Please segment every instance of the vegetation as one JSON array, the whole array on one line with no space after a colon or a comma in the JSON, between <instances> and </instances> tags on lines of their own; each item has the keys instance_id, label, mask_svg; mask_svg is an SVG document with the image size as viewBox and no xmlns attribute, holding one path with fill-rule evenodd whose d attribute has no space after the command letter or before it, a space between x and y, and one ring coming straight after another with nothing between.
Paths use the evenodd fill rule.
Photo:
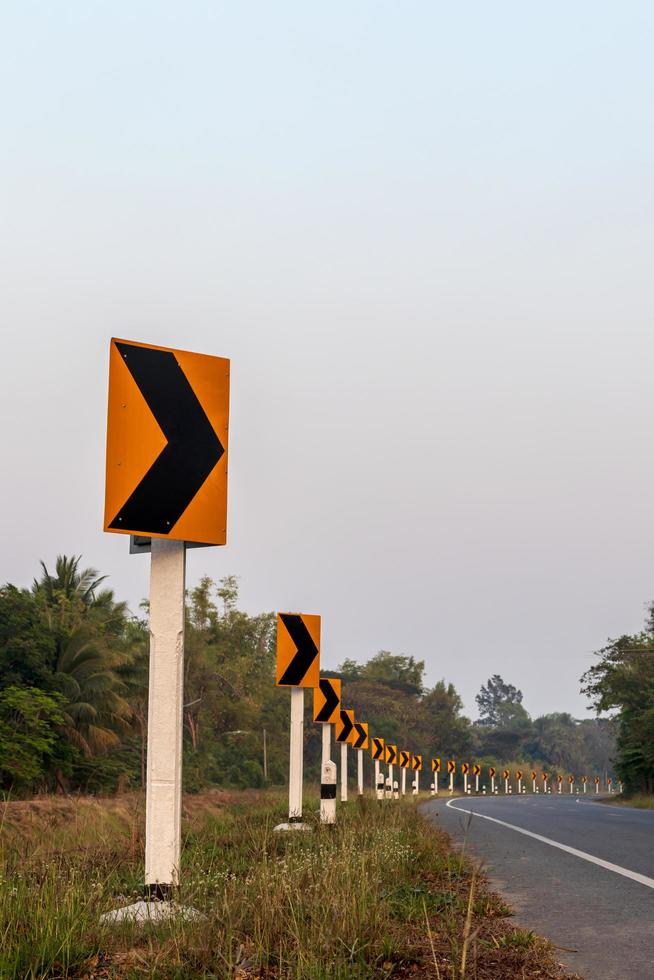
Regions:
<instances>
[{"instance_id":1,"label":"vegetation","mask_svg":"<svg viewBox=\"0 0 654 980\"><path fill-rule=\"evenodd\" d=\"M185 798L181 903L202 913L200 919L179 918L162 926L102 925L101 914L141 895L143 811L141 797L134 794L107 801L51 799L5 804L0 871L0 975L8 980L39 980L56 977L179 980L183 978L349 978L418 977L561 978L548 946L532 934L512 927L509 909L488 888L478 871L451 849L446 836L429 825L411 802L377 804L372 800L340 807L337 827L320 826L313 812L306 816L316 826L307 834L276 835L272 829L285 810L284 796L252 791L227 794L215 792Z\"/></svg>"},{"instance_id":2,"label":"vegetation","mask_svg":"<svg viewBox=\"0 0 654 980\"><path fill-rule=\"evenodd\" d=\"M46 790L104 792L138 787L144 783L147 733L147 694L149 643L146 605L135 617L115 595L95 568L83 568L79 557L59 556L52 573L44 563L30 590L6 584L0 592L0 786L15 796ZM238 609L238 581L230 576L216 583L206 576L187 596L184 732L184 778L186 791L198 791L209 785L258 787L285 783L287 775L289 707L288 693L274 686L274 614L251 616ZM532 720L522 703L522 692L495 674L483 685L477 700L480 718L475 724L465 717L461 699L452 684L440 679L432 688L425 686L425 664L413 657L381 651L365 663L348 660L330 674L343 678L345 703L369 723L371 732L424 755L524 768L535 767L578 774L610 771L613 748L612 727L607 721L577 721L568 714L555 713ZM307 698L305 764L308 779L318 779L321 735L310 722L311 698Z\"/></svg>"},{"instance_id":3,"label":"vegetation","mask_svg":"<svg viewBox=\"0 0 654 980\"><path fill-rule=\"evenodd\" d=\"M597 653L599 662L589 669L582 679L583 689L592 699L598 712L612 712L617 734L615 771L624 783L626 793L654 794L654 602L649 607L645 628L637 635L623 635L609 643Z\"/></svg>"}]
</instances>

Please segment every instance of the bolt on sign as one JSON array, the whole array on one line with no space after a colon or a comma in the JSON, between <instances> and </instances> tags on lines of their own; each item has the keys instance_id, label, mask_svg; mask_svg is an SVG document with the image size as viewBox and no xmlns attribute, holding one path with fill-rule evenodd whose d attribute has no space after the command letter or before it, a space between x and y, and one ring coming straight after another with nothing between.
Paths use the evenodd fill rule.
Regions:
<instances>
[{"instance_id":1,"label":"bolt on sign","mask_svg":"<svg viewBox=\"0 0 654 980\"><path fill-rule=\"evenodd\" d=\"M410 763L411 755L408 751L404 750L400 750L399 755L399 763L400 767L405 768L410 768Z\"/></svg>"},{"instance_id":2,"label":"bolt on sign","mask_svg":"<svg viewBox=\"0 0 654 980\"><path fill-rule=\"evenodd\" d=\"M385 760L386 764L391 765L395 764L398 758L397 749L396 745L392 745L387 743L385 746Z\"/></svg>"},{"instance_id":3,"label":"bolt on sign","mask_svg":"<svg viewBox=\"0 0 654 980\"><path fill-rule=\"evenodd\" d=\"M378 760L383 761L385 758L385 744L384 739L375 737L371 741L371 755L373 760Z\"/></svg>"},{"instance_id":4,"label":"bolt on sign","mask_svg":"<svg viewBox=\"0 0 654 980\"><path fill-rule=\"evenodd\" d=\"M489 777L493 779L496 775L496 768L494 767L489 767Z\"/></svg>"},{"instance_id":5,"label":"bolt on sign","mask_svg":"<svg viewBox=\"0 0 654 980\"><path fill-rule=\"evenodd\" d=\"M277 641L276 686L315 688L320 685L320 616L315 615L288 613L279 613L277 617Z\"/></svg>"},{"instance_id":6,"label":"bolt on sign","mask_svg":"<svg viewBox=\"0 0 654 980\"><path fill-rule=\"evenodd\" d=\"M481 765L479 764L474 764L473 767L473 775L476 776L480 776L481 774Z\"/></svg>"},{"instance_id":7,"label":"bolt on sign","mask_svg":"<svg viewBox=\"0 0 654 980\"><path fill-rule=\"evenodd\" d=\"M461 770L463 775L468 775L469 773L470 768L468 763L462 763Z\"/></svg>"},{"instance_id":8,"label":"bolt on sign","mask_svg":"<svg viewBox=\"0 0 654 980\"><path fill-rule=\"evenodd\" d=\"M441 769L441 763L440 758L432 758L431 763L431 771L436 773L440 773Z\"/></svg>"},{"instance_id":9,"label":"bolt on sign","mask_svg":"<svg viewBox=\"0 0 654 980\"><path fill-rule=\"evenodd\" d=\"M226 541L227 515L227 478L230 363L228 359L112 338L110 345L104 531L162 538L199 544L224 545Z\"/></svg>"},{"instance_id":10,"label":"bolt on sign","mask_svg":"<svg viewBox=\"0 0 654 980\"><path fill-rule=\"evenodd\" d=\"M413 755L412 759L412 763L411 763L413 771L422 771L423 767L423 759L422 755Z\"/></svg>"},{"instance_id":11,"label":"bolt on sign","mask_svg":"<svg viewBox=\"0 0 654 980\"><path fill-rule=\"evenodd\" d=\"M338 713L340 709L341 697L341 679L321 677L318 687L314 688L313 709L313 720L317 723L335 723L338 719Z\"/></svg>"},{"instance_id":12,"label":"bolt on sign","mask_svg":"<svg viewBox=\"0 0 654 980\"><path fill-rule=\"evenodd\" d=\"M369 728L368 723L359 722L355 722L353 738L352 744L354 748L364 750L368 748L369 742Z\"/></svg>"},{"instance_id":13,"label":"bolt on sign","mask_svg":"<svg viewBox=\"0 0 654 980\"><path fill-rule=\"evenodd\" d=\"M449 760L447 763L447 773L451 775L452 773L453 775L456 771L456 762L453 760Z\"/></svg>"},{"instance_id":14,"label":"bolt on sign","mask_svg":"<svg viewBox=\"0 0 654 980\"><path fill-rule=\"evenodd\" d=\"M337 742L344 743L349 743L354 729L354 722L355 716L353 710L345 709L340 709L339 718L336 724L335 733L335 738Z\"/></svg>"}]
</instances>

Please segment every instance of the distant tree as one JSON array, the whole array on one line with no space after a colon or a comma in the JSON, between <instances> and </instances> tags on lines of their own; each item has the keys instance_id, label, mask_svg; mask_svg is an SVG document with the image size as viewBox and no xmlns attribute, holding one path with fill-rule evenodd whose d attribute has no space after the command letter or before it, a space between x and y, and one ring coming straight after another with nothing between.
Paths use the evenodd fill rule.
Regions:
<instances>
[{"instance_id":1,"label":"distant tree","mask_svg":"<svg viewBox=\"0 0 654 980\"><path fill-rule=\"evenodd\" d=\"M480 716L478 724L507 727L516 719L521 720L528 716L522 705L523 696L521 691L512 685L505 683L500 675L495 674L488 681L486 685L482 685L480 692L475 698L479 711Z\"/></svg>"},{"instance_id":2,"label":"distant tree","mask_svg":"<svg viewBox=\"0 0 654 980\"><path fill-rule=\"evenodd\" d=\"M419 695L423 693L423 679L425 666L424 661L416 661L413 656L394 655L388 651L382 650L361 667L360 677L367 680L380 682L408 694Z\"/></svg>"}]
</instances>

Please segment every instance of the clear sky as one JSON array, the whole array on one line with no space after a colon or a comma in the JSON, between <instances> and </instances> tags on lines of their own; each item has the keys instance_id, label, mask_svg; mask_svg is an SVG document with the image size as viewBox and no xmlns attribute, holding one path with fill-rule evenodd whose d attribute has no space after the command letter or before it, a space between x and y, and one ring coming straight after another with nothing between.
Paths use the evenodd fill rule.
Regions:
<instances>
[{"instance_id":1,"label":"clear sky","mask_svg":"<svg viewBox=\"0 0 654 980\"><path fill-rule=\"evenodd\" d=\"M638 629L654 592L652 406L652 332L654 6L649 2L329 2L36 2L4 3L0 19L0 101L2 482L0 579L25 584L59 552L74 553L105 572L134 609L147 591L148 558L128 556L126 538L102 533L107 350L112 335L232 357L232 401L229 545L189 553L189 576L238 574L247 610L292 609L323 614L323 665L367 658L381 648L426 659L428 681L452 679L474 714L474 693L494 671L523 689L529 711L586 710L577 680L607 636Z\"/></svg>"}]
</instances>

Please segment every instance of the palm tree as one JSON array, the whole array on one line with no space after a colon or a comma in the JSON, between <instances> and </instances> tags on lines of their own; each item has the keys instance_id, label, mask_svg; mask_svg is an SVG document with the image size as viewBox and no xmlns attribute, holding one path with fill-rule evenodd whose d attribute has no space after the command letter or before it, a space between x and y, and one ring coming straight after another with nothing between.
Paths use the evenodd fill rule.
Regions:
<instances>
[{"instance_id":1,"label":"palm tree","mask_svg":"<svg viewBox=\"0 0 654 980\"><path fill-rule=\"evenodd\" d=\"M80 556L59 555L56 560L54 575L50 574L45 564L41 561L42 577L33 583L32 591L41 605L44 618L54 636L56 645L55 682L66 698L64 731L69 740L87 755L101 753L120 742L120 734L128 729L132 711L126 697L126 685L118 673L131 659L124 640L127 610L125 602L116 602L112 589L98 590L105 577L92 568L79 570Z\"/></svg>"}]
</instances>

